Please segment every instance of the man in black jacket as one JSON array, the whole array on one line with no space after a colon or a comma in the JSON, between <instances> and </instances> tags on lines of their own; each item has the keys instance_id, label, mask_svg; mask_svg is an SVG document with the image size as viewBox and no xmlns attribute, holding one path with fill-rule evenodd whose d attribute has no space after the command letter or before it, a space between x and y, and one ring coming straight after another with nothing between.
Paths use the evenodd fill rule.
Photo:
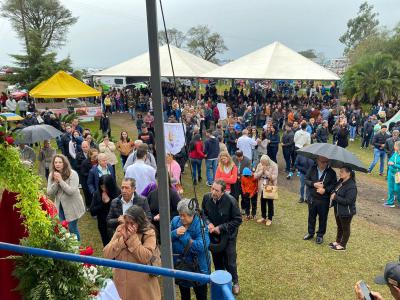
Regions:
<instances>
[{"instance_id":1,"label":"man in black jacket","mask_svg":"<svg viewBox=\"0 0 400 300\"><path fill-rule=\"evenodd\" d=\"M363 136L361 148L368 148L369 144L371 140L371 137L373 133L374 124L372 122L372 118L370 117L369 116L367 120L363 125Z\"/></svg>"},{"instance_id":2,"label":"man in black jacket","mask_svg":"<svg viewBox=\"0 0 400 300\"><path fill-rule=\"evenodd\" d=\"M330 202L330 195L337 183L337 179L335 171L329 166L329 159L319 156L317 159L317 164L309 169L305 179L305 183L309 190L309 196L308 203L309 207L308 222L308 234L304 235L304 240L308 240L312 239L315 233L316 218L319 217L319 227L317 233L316 244L323 244L323 237L326 232L327 221L328 217Z\"/></svg>"},{"instance_id":3,"label":"man in black jacket","mask_svg":"<svg viewBox=\"0 0 400 300\"><path fill-rule=\"evenodd\" d=\"M373 160L368 170L368 173L371 173L377 162L380 160L380 164L379 175L383 176L384 169L385 155L386 157L385 146L386 141L390 136L386 133L387 129L387 128L386 124L381 126L381 131L378 133L374 135L372 143L374 147L374 155Z\"/></svg>"},{"instance_id":4,"label":"man in black jacket","mask_svg":"<svg viewBox=\"0 0 400 300\"><path fill-rule=\"evenodd\" d=\"M147 199L139 195L135 192L136 188L136 183L135 179L131 178L126 178L122 180L121 187L121 196L118 197L112 200L109 213L107 217L107 225L110 231L111 237L120 222L123 222L123 215L128 208L134 205L142 207L145 212L150 222L152 217Z\"/></svg>"},{"instance_id":5,"label":"man in black jacket","mask_svg":"<svg viewBox=\"0 0 400 300\"><path fill-rule=\"evenodd\" d=\"M321 127L317 129L316 134L316 139L318 143L327 143L329 137L328 122L329 121L324 120Z\"/></svg>"},{"instance_id":6,"label":"man in black jacket","mask_svg":"<svg viewBox=\"0 0 400 300\"><path fill-rule=\"evenodd\" d=\"M226 245L224 249L217 253L212 253L214 265L216 270L227 270L232 276L233 287L231 291L236 295L241 291L238 283L238 279L236 259L236 245L238 230L242 222L240 211L237 203L235 199L225 192L226 186L225 182L221 180L216 180L211 187L211 192L203 196L202 208L208 227L210 235L221 236L221 241L224 235L228 236Z\"/></svg>"}]
</instances>

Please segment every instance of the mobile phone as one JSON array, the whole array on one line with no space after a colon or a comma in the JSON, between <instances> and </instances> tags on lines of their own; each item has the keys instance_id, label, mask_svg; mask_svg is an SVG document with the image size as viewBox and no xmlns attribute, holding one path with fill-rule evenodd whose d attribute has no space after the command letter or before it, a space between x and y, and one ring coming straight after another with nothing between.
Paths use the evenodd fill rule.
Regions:
<instances>
[{"instance_id":1,"label":"mobile phone","mask_svg":"<svg viewBox=\"0 0 400 300\"><path fill-rule=\"evenodd\" d=\"M361 291L365 300L373 300L373 298L372 294L371 294L369 289L364 281L361 281L359 284Z\"/></svg>"}]
</instances>

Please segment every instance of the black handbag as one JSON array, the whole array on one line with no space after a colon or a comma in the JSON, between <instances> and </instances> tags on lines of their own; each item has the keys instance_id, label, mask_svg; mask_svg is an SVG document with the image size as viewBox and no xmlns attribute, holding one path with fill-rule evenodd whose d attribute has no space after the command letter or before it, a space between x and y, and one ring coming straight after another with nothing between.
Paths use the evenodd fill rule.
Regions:
<instances>
[{"instance_id":1,"label":"black handbag","mask_svg":"<svg viewBox=\"0 0 400 300\"><path fill-rule=\"evenodd\" d=\"M178 256L178 257L175 262L174 267L175 270L185 271L189 272L200 273L200 269L199 264L197 258L197 256L194 256L193 260L188 260L187 255L191 246L193 242L191 239L186 246L183 253L176 256ZM187 280L181 279L176 278L175 281L176 284L181 286L188 287L196 287L201 285L201 283L194 281Z\"/></svg>"}]
</instances>

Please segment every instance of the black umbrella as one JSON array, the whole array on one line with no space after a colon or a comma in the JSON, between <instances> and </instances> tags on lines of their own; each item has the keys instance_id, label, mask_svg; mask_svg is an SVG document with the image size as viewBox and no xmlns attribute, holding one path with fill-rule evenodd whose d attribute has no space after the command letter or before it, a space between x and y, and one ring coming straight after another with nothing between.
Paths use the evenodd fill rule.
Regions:
<instances>
[{"instance_id":1,"label":"black umbrella","mask_svg":"<svg viewBox=\"0 0 400 300\"><path fill-rule=\"evenodd\" d=\"M44 124L40 124L42 125L37 125L29 126L18 131L17 134L16 140L16 144L31 144L42 141L47 140L49 140L58 136L62 135L62 132L52 126Z\"/></svg>"},{"instance_id":2,"label":"black umbrella","mask_svg":"<svg viewBox=\"0 0 400 300\"><path fill-rule=\"evenodd\" d=\"M351 169L356 171L367 172L367 169L363 165L361 161L352 153L345 149L336 145L325 143L315 143L297 150L297 153L314 160L316 160L318 156L322 156L328 158L331 166L337 168L346 167L350 167Z\"/></svg>"}]
</instances>

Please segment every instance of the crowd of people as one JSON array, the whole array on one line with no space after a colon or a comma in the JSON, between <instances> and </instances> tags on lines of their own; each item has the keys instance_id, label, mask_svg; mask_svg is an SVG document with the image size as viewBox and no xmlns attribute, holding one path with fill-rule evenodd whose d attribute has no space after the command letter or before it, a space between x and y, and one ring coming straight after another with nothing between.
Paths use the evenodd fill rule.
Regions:
<instances>
[{"instance_id":1,"label":"crowd of people","mask_svg":"<svg viewBox=\"0 0 400 300\"><path fill-rule=\"evenodd\" d=\"M338 179L327 158L320 156L315 162L295 152L310 144L333 142L344 149L359 136L362 148L374 147L373 161L368 169L370 173L380 158L380 175L387 175L388 197L385 205L393 208L395 199L400 203L398 170L400 166L399 122L388 127L383 123L396 113L397 107L389 103L376 105L371 112L364 112L357 102L338 103L336 85L329 87L307 88L307 95L300 95L297 89L288 92L252 89L248 92L236 87L218 96L215 86L208 86L205 93L197 101L195 91L183 88L178 92L169 86L163 86L164 120L170 122L184 122L186 144L177 155L167 154L166 158L169 177L171 233L175 265L179 269L182 260L188 260L194 271L209 274L211 270L211 259L216 270L227 270L232 276L234 295L240 294L236 246L238 233L242 220L253 221L268 227L272 225L274 214L274 203L278 198L278 152L282 151L286 180L293 180L298 176L300 181L299 202L308 204L308 231L303 240L310 240L316 235L316 244L322 244L326 232L329 209L333 206L337 227L336 240L328 244L333 251L345 251L349 240L352 219L356 212L357 189L354 171L348 167L340 168ZM100 99L104 112L99 121L99 128L103 134L101 141L94 141L92 131L81 126L77 118L66 124L48 110L40 114L35 111L26 114L25 120L17 125L17 129L39 123L38 119L65 132L57 141L60 154L46 140L38 154L28 145L20 145L21 159L33 165L37 157L40 163L40 171L48 181L47 193L56 202L60 219L69 221L69 230L80 239L78 221L87 210L96 217L105 257L139 263L157 265L160 258L159 245L159 201L157 191L157 153L153 123L151 91L145 88L140 90L113 90ZM159 299L161 295L157 279L142 273L129 274L123 270L115 270L114 279L121 299ZM184 189L182 175L190 164L193 185L206 184L211 191L204 195L201 204L202 214L198 214L194 200L182 199ZM130 138L127 131L120 132L117 140L112 141L110 113L129 112L131 118L135 120L138 133L136 140ZM190 288L194 290L197 299L207 299L207 285L184 281L177 281L183 299L190 299ZM227 104L227 117L222 120L217 103ZM116 174L120 168L125 177L118 181ZM206 179L201 178L204 159ZM383 173L387 155L387 174ZM258 202L262 208L257 211Z\"/></svg>"}]
</instances>

